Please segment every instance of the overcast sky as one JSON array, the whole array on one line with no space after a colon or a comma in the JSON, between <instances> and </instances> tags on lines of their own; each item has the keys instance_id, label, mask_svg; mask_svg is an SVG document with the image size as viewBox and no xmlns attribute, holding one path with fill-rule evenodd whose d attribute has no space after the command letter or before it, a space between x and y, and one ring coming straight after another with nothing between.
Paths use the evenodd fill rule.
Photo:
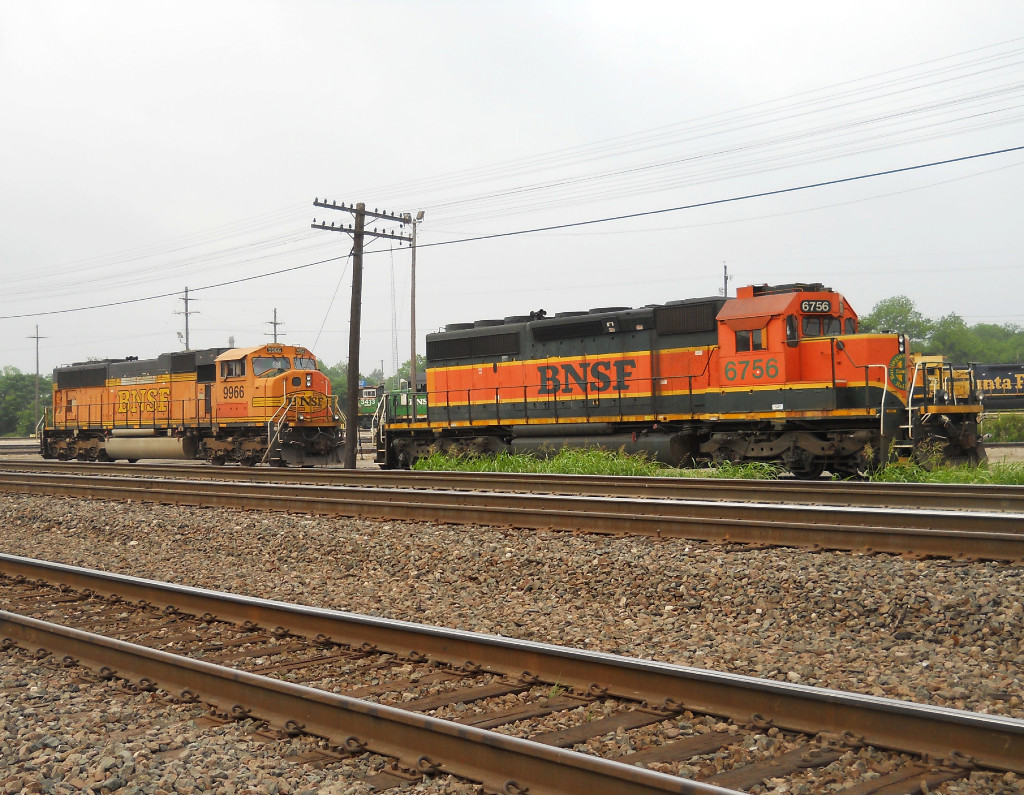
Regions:
<instances>
[{"instance_id":1,"label":"overcast sky","mask_svg":"<svg viewBox=\"0 0 1024 795\"><path fill-rule=\"evenodd\" d=\"M1024 4L1016 2L531 2L143 2L0 2L0 363L34 373L37 325L41 371L88 358L148 357L184 347L184 288L189 287L191 348L269 342L275 310L283 340L307 346L330 365L347 359L351 273L349 236L309 228L314 219L350 223L350 215L313 208L315 196L399 213L423 210L416 270L418 351L426 334L452 322L660 302L717 294L727 266L730 292L748 283L822 282L845 294L862 315L884 298L905 294L931 319L956 312L968 322L1024 323L1023 150L763 197L746 197L1024 146ZM409 359L410 251L368 239L365 262L361 372ZM466 239L672 209L687 209L471 242Z\"/></svg>"}]
</instances>

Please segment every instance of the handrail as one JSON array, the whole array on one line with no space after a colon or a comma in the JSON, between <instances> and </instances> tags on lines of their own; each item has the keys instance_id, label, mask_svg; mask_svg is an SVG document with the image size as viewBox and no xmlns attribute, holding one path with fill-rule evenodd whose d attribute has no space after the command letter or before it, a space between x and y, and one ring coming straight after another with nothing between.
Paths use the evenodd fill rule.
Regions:
<instances>
[{"instance_id":1,"label":"handrail","mask_svg":"<svg viewBox=\"0 0 1024 795\"><path fill-rule=\"evenodd\" d=\"M274 442L278 440L288 411L294 406L295 396L287 396L287 402L282 402L282 407L276 412L267 423L268 429L268 440L267 447L260 463L265 463L273 447ZM276 423L276 429L272 432L272 428L274 428ZM280 421L277 417L281 417Z\"/></svg>"},{"instance_id":2,"label":"handrail","mask_svg":"<svg viewBox=\"0 0 1024 795\"><path fill-rule=\"evenodd\" d=\"M913 439L913 396L915 387L917 382L917 378L922 366L921 362L916 362L913 377L908 384L907 401L908 425L908 439ZM927 394L927 379L923 379L923 396L926 400Z\"/></svg>"},{"instance_id":3,"label":"handrail","mask_svg":"<svg viewBox=\"0 0 1024 795\"><path fill-rule=\"evenodd\" d=\"M339 402L339 396L331 394L330 396L330 409L332 417L337 417L342 428L346 426L348 421L345 413L341 410Z\"/></svg>"},{"instance_id":4,"label":"handrail","mask_svg":"<svg viewBox=\"0 0 1024 795\"><path fill-rule=\"evenodd\" d=\"M47 416L46 410L45 410L35 426L34 433L35 438L40 438L41 434L41 430L45 425L46 416Z\"/></svg>"},{"instance_id":5,"label":"handrail","mask_svg":"<svg viewBox=\"0 0 1024 795\"><path fill-rule=\"evenodd\" d=\"M884 420L885 416L884 409L886 395L888 394L888 369L887 365L881 364L868 364L863 366L868 370L873 367L883 369L883 375L882 379L883 387L883 392L880 404L880 436L884 436Z\"/></svg>"}]
</instances>

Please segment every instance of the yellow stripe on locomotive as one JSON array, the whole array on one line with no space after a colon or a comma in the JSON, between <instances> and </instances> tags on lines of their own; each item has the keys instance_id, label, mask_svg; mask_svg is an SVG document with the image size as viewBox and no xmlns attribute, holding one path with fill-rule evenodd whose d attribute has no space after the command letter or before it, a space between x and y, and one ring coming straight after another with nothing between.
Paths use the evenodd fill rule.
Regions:
<instances>
[{"instance_id":1,"label":"yellow stripe on locomotive","mask_svg":"<svg viewBox=\"0 0 1024 795\"><path fill-rule=\"evenodd\" d=\"M304 347L274 344L241 349L210 349L164 354L150 361L133 358L82 363L54 370L53 403L40 444L45 457L97 460L152 458L201 458L215 463L236 462L248 465L263 463L304 465L340 462L342 416L328 378L317 369L315 357Z\"/></svg>"},{"instance_id":2,"label":"yellow stripe on locomotive","mask_svg":"<svg viewBox=\"0 0 1024 795\"><path fill-rule=\"evenodd\" d=\"M741 287L734 299L712 297L637 308L611 307L547 317L545 313L453 326L427 337L427 417L404 418L388 404L384 429L378 436L378 462L384 466L405 466L436 449L456 453L555 450L563 446L598 446L644 453L674 465L685 462L770 461L808 478L827 468L835 474L855 475L882 463L890 454L900 457L935 455L950 460L979 461L985 456L976 431L980 404L967 371L914 359L902 334L859 334L859 319L843 296L819 284Z\"/></svg>"}]
</instances>

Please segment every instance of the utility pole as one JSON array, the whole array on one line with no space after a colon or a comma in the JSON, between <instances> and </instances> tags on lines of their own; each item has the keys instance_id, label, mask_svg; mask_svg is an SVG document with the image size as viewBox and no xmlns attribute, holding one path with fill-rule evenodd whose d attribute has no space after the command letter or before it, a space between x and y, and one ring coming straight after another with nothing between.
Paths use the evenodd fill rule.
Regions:
<instances>
[{"instance_id":1,"label":"utility pole","mask_svg":"<svg viewBox=\"0 0 1024 795\"><path fill-rule=\"evenodd\" d=\"M39 380L40 376L39 367L39 340L46 338L39 335L39 328L37 324L35 327L35 334L27 338L35 340L35 352L36 356L35 377L35 388L34 413L37 423L40 417L39 408Z\"/></svg>"},{"instance_id":2,"label":"utility pole","mask_svg":"<svg viewBox=\"0 0 1024 795\"><path fill-rule=\"evenodd\" d=\"M411 249L411 286L410 309L411 338L410 381L412 394L411 403L411 416L413 421L417 421L416 409L417 375L416 348L416 325L415 321L416 307L415 279L416 263L416 232L418 223L424 219L424 211L419 210L414 218L409 213L403 214L404 222L412 225Z\"/></svg>"},{"instance_id":3,"label":"utility pole","mask_svg":"<svg viewBox=\"0 0 1024 795\"><path fill-rule=\"evenodd\" d=\"M365 230L366 217L401 223L401 217L387 212L367 211L364 203L350 205L322 202L315 197L314 206L348 212L354 214L355 224L347 226L313 222L310 228L347 233L353 236L352 296L350 314L350 331L347 387L345 448L344 469L355 469L358 438L359 351L360 342L362 270L364 237L368 235L375 237L403 241L411 240L407 235L396 234L374 228L371 233Z\"/></svg>"},{"instance_id":4,"label":"utility pole","mask_svg":"<svg viewBox=\"0 0 1024 795\"><path fill-rule=\"evenodd\" d=\"M198 313L199 312L189 310L190 301L194 301L198 299L189 299L189 291L188 287L185 287L183 298L179 299L184 301L185 308L183 312L177 312L174 314L183 314L185 318L185 333L184 342L186 351L191 350L190 343L189 320L189 315Z\"/></svg>"},{"instance_id":5,"label":"utility pole","mask_svg":"<svg viewBox=\"0 0 1024 795\"><path fill-rule=\"evenodd\" d=\"M268 321L267 324L272 325L273 329L272 335L266 335L269 336L273 336L274 343L278 343L278 333L277 328L279 325L283 325L283 322L278 322L277 317L277 310L278 309L274 308L273 321Z\"/></svg>"}]
</instances>

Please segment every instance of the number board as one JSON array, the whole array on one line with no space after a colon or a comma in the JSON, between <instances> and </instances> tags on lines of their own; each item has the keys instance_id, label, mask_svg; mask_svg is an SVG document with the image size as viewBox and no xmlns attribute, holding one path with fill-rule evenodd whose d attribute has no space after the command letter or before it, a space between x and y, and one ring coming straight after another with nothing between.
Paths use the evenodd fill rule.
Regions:
<instances>
[{"instance_id":1,"label":"number board","mask_svg":"<svg viewBox=\"0 0 1024 795\"><path fill-rule=\"evenodd\" d=\"M801 301L800 308L802 312L810 314L830 314L832 311L832 302L829 300L817 299L819 300L805 300Z\"/></svg>"}]
</instances>

